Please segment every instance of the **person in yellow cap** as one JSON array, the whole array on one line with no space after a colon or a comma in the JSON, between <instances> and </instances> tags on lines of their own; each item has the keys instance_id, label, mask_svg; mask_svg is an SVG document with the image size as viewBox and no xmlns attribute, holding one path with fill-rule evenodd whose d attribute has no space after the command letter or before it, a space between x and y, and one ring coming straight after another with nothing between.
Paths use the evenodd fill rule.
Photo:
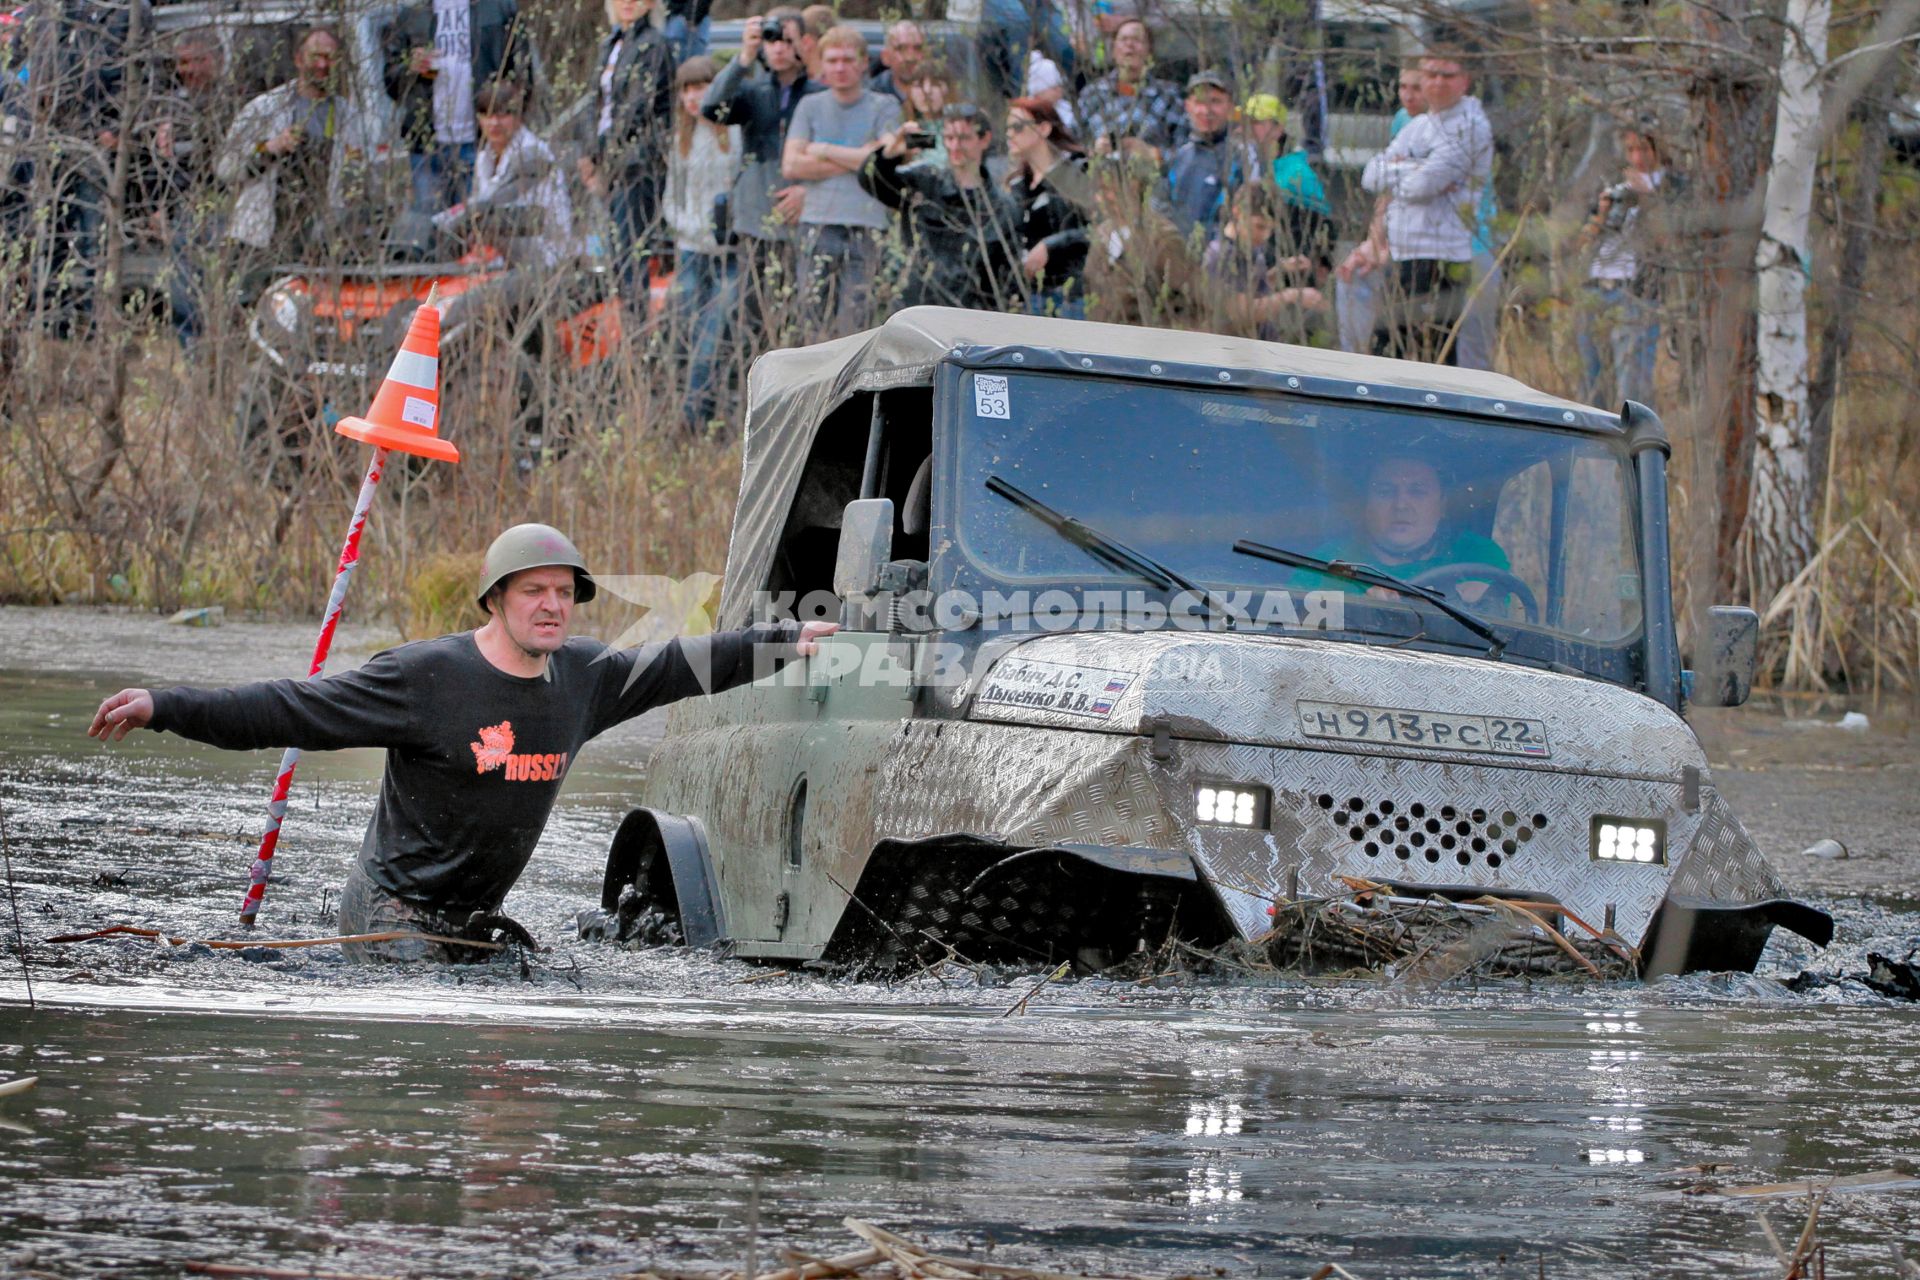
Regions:
<instances>
[{"instance_id":1,"label":"person in yellow cap","mask_svg":"<svg viewBox=\"0 0 1920 1280\"><path fill-rule=\"evenodd\" d=\"M1313 168L1306 151L1288 147L1288 110L1279 97L1271 93L1261 92L1247 96L1238 113L1244 142L1250 158L1249 169L1254 172L1269 174L1284 203L1330 218L1332 211L1323 183Z\"/></svg>"},{"instance_id":2,"label":"person in yellow cap","mask_svg":"<svg viewBox=\"0 0 1920 1280\"><path fill-rule=\"evenodd\" d=\"M656 706L744 684L813 649L836 623L772 624L620 650L568 634L575 606L592 600L597 590L580 551L550 525L524 524L503 531L488 550L475 596L487 622L477 629L403 645L377 654L357 670L321 679L264 681L222 689L126 689L103 700L86 732L112 742L141 726L229 749L379 747L388 752L380 792L355 866L341 892L339 928L345 936L394 932L448 936L512 925L497 914L534 850L576 753L591 738ZM405 938L344 948L353 960L469 960L490 954L473 948Z\"/></svg>"}]
</instances>

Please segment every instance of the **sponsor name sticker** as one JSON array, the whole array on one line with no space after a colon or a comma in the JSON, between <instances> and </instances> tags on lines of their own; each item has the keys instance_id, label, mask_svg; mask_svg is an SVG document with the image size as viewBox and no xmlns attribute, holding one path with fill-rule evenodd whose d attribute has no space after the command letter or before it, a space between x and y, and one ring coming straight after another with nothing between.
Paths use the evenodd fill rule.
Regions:
<instances>
[{"instance_id":1,"label":"sponsor name sticker","mask_svg":"<svg viewBox=\"0 0 1920 1280\"><path fill-rule=\"evenodd\" d=\"M1120 699L1138 676L1134 672L1041 661L1007 659L998 664L986 679L974 701L975 708L996 707L1049 712L1098 720L1108 719Z\"/></svg>"}]
</instances>

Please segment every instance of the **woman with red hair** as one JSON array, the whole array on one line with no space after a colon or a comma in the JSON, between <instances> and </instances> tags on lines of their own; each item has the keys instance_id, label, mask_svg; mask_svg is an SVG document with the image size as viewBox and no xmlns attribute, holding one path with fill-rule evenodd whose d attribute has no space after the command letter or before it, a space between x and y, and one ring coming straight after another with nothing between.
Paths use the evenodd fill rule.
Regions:
<instances>
[{"instance_id":1,"label":"woman with red hair","mask_svg":"<svg viewBox=\"0 0 1920 1280\"><path fill-rule=\"evenodd\" d=\"M1032 314L1078 319L1085 318L1084 276L1087 256L1089 214L1094 205L1092 184L1085 170L1082 148L1048 99L1030 96L1014 99L1009 106L1005 143L1011 160L1009 186L1016 206L1025 275L1031 282L1027 307Z\"/></svg>"}]
</instances>

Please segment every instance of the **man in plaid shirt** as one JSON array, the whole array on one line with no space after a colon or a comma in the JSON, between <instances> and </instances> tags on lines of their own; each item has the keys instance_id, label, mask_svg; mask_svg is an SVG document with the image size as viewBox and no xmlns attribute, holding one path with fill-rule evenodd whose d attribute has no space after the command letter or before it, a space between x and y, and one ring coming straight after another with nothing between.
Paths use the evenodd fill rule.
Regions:
<instances>
[{"instance_id":1,"label":"man in plaid shirt","mask_svg":"<svg viewBox=\"0 0 1920 1280\"><path fill-rule=\"evenodd\" d=\"M1477 206L1491 173L1493 142L1490 124L1478 100L1467 93L1471 82L1458 56L1433 51L1422 59L1420 70L1426 113L1414 117L1382 153L1368 161L1361 183L1367 191L1388 196L1385 222L1392 265L1374 338L1375 354L1457 364L1457 345L1451 336L1460 321L1470 281Z\"/></svg>"},{"instance_id":2,"label":"man in plaid shirt","mask_svg":"<svg viewBox=\"0 0 1920 1280\"><path fill-rule=\"evenodd\" d=\"M1149 76L1153 36L1143 19L1128 18L1114 32L1112 47L1114 69L1085 88L1074 105L1086 138L1092 142L1096 156L1134 155L1158 163L1183 134L1183 96L1174 82Z\"/></svg>"}]
</instances>

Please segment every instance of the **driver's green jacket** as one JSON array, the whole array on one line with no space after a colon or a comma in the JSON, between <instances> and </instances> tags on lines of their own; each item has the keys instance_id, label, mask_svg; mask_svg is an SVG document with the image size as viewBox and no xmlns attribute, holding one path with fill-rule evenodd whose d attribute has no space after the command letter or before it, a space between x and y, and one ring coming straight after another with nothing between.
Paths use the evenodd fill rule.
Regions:
<instances>
[{"instance_id":1,"label":"driver's green jacket","mask_svg":"<svg viewBox=\"0 0 1920 1280\"><path fill-rule=\"evenodd\" d=\"M1373 549L1357 543L1327 543L1309 553L1319 559L1367 565L1407 581L1417 581L1422 574L1443 566L1462 564L1478 564L1511 571L1510 560L1498 543L1482 535L1463 531L1438 538L1432 555L1417 560L1389 564ZM1369 585L1311 570L1299 570L1288 580L1288 589L1301 591L1336 590L1362 596L1370 589Z\"/></svg>"}]
</instances>

